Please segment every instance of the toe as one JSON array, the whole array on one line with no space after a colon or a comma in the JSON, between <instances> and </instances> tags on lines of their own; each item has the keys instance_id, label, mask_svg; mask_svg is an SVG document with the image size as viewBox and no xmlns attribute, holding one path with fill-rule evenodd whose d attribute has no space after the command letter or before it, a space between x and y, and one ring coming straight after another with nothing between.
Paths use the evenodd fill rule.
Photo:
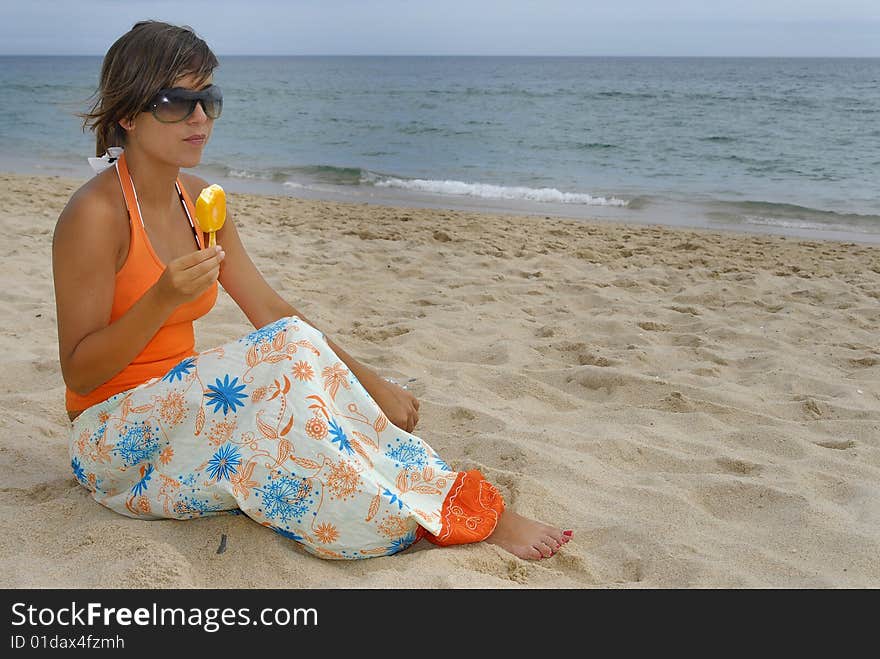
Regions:
<instances>
[{"instance_id":1,"label":"toe","mask_svg":"<svg viewBox=\"0 0 880 659\"><path fill-rule=\"evenodd\" d=\"M542 554L535 546L524 548L520 554L520 552L516 552L517 555L523 559L536 560L544 558Z\"/></svg>"},{"instance_id":2,"label":"toe","mask_svg":"<svg viewBox=\"0 0 880 659\"><path fill-rule=\"evenodd\" d=\"M548 525L547 524L543 530L545 535L552 539L552 543L547 543L557 548L566 542L566 537L564 533L561 529ZM548 541L545 537L544 541Z\"/></svg>"},{"instance_id":3,"label":"toe","mask_svg":"<svg viewBox=\"0 0 880 659\"><path fill-rule=\"evenodd\" d=\"M541 541L532 546L537 549L544 558L548 558L553 555L554 551L552 547Z\"/></svg>"},{"instance_id":4,"label":"toe","mask_svg":"<svg viewBox=\"0 0 880 659\"><path fill-rule=\"evenodd\" d=\"M551 535L547 535L542 539L545 544L551 548L554 552L558 550L562 544L561 540L558 539Z\"/></svg>"}]
</instances>

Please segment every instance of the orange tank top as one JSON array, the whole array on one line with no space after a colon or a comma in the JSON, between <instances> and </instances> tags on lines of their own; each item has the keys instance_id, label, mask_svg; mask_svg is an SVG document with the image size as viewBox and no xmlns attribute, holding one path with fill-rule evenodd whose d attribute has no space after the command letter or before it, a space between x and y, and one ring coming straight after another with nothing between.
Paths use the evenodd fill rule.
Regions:
<instances>
[{"instance_id":1,"label":"orange tank top","mask_svg":"<svg viewBox=\"0 0 880 659\"><path fill-rule=\"evenodd\" d=\"M195 354L193 321L208 313L216 301L218 289L216 282L197 299L177 307L146 346L124 370L83 397L66 388L66 407L68 411L81 411L114 395L137 386L151 379L161 377L180 361ZM110 322L115 322L150 288L158 281L165 267L153 249L145 230L132 180L128 171L123 152L115 164L127 207L130 227L130 244L126 261L115 277L115 287ZM198 248L203 248L203 239L193 220L195 208L179 178L176 183L177 192L192 229Z\"/></svg>"}]
</instances>

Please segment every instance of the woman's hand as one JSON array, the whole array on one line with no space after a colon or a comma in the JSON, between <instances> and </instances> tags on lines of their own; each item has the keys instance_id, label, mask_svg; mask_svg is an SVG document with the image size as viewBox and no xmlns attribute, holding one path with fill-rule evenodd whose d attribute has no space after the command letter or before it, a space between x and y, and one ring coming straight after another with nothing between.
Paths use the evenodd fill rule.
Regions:
<instances>
[{"instance_id":1,"label":"woman's hand","mask_svg":"<svg viewBox=\"0 0 880 659\"><path fill-rule=\"evenodd\" d=\"M196 299L218 279L220 268L220 264L225 255L220 245L213 247L205 248L180 257L169 262L160 278L155 285L162 300L166 300L175 307Z\"/></svg>"},{"instance_id":2,"label":"woman's hand","mask_svg":"<svg viewBox=\"0 0 880 659\"><path fill-rule=\"evenodd\" d=\"M419 420L419 400L408 391L396 384L383 379L377 376L371 384L368 391L391 423L407 432L413 432Z\"/></svg>"}]
</instances>

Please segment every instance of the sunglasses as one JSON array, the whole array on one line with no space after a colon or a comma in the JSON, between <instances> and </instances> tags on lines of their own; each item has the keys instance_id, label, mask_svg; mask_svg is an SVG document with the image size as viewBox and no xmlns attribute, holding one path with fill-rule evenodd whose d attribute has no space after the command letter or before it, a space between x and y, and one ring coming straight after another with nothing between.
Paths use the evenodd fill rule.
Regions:
<instances>
[{"instance_id":1,"label":"sunglasses","mask_svg":"<svg viewBox=\"0 0 880 659\"><path fill-rule=\"evenodd\" d=\"M182 121L190 117L195 110L197 103L201 102L204 111L209 119L217 119L222 112L223 98L220 88L215 85L211 85L199 91L182 88L171 88L160 90L143 111L150 111L157 120L163 123L174 123Z\"/></svg>"}]
</instances>

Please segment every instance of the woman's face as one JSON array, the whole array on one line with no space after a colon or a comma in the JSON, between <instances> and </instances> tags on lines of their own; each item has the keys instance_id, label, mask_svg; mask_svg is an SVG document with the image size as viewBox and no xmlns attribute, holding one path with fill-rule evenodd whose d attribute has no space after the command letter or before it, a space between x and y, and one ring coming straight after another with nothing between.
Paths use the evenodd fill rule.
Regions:
<instances>
[{"instance_id":1,"label":"woman's face","mask_svg":"<svg viewBox=\"0 0 880 659\"><path fill-rule=\"evenodd\" d=\"M120 121L127 132L126 145L141 149L158 160L173 166L188 168L198 165L201 159L203 150L211 135L214 121L206 115L202 103L198 101L193 112L184 120L173 123L162 123L149 111L142 112L127 125ZM201 80L192 75L187 75L176 80L173 86L195 91L199 91L212 84L212 78Z\"/></svg>"}]
</instances>

